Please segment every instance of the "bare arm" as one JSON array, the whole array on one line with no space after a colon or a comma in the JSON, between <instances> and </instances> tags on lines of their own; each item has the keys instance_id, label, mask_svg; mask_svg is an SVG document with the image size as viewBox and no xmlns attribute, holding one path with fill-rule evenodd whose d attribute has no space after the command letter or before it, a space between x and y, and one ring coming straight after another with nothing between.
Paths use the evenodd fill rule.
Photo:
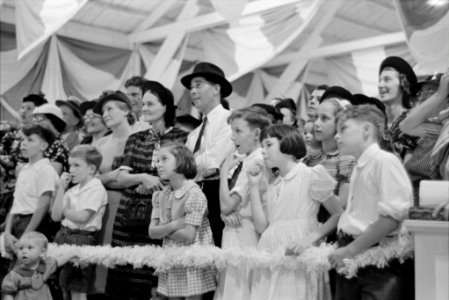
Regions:
<instances>
[{"instance_id":1,"label":"bare arm","mask_svg":"<svg viewBox=\"0 0 449 300\"><path fill-rule=\"evenodd\" d=\"M187 224L186 224L184 228L178 230L169 235L169 237L173 239L178 241L189 242L193 242L194 238L195 238L196 232L198 227L193 225Z\"/></svg>"},{"instance_id":2,"label":"bare arm","mask_svg":"<svg viewBox=\"0 0 449 300\"><path fill-rule=\"evenodd\" d=\"M83 210L67 209L66 207L63 212L64 217L69 220L75 223L82 224L87 222L92 216L95 212L92 210L85 209Z\"/></svg>"},{"instance_id":3,"label":"bare arm","mask_svg":"<svg viewBox=\"0 0 449 300\"><path fill-rule=\"evenodd\" d=\"M425 127L421 126L424 121L429 117L437 115L439 111L443 110L447 105L447 99L449 91L449 68L444 75L441 77L439 86L437 92L431 96L425 101L417 106L409 112L408 116L401 122L399 126L401 131L407 134L417 136L424 136L426 133Z\"/></svg>"},{"instance_id":4,"label":"bare arm","mask_svg":"<svg viewBox=\"0 0 449 300\"><path fill-rule=\"evenodd\" d=\"M251 205L254 224L256 229L259 233L263 233L268 226L269 224L268 219L262 204L260 192L258 185L250 185L249 191L250 193Z\"/></svg>"},{"instance_id":5,"label":"bare arm","mask_svg":"<svg viewBox=\"0 0 449 300\"><path fill-rule=\"evenodd\" d=\"M153 176L145 173L133 174L129 173L129 170L120 170L117 177L117 181L121 186L128 187L137 185L142 184L148 189L156 188L157 189L162 189L163 185L161 184L160 180L157 176Z\"/></svg>"},{"instance_id":6,"label":"bare arm","mask_svg":"<svg viewBox=\"0 0 449 300\"><path fill-rule=\"evenodd\" d=\"M148 233L150 238L155 239L161 239L180 229L184 227L184 218L171 222L170 222L166 224L161 224L159 223L159 219L153 219L150 224L149 227Z\"/></svg>"},{"instance_id":7,"label":"bare arm","mask_svg":"<svg viewBox=\"0 0 449 300\"><path fill-rule=\"evenodd\" d=\"M53 192L49 191L48 192L44 192L39 198L39 203L37 208L35 212L34 212L30 221L24 232L25 233L32 231L35 231L42 221L45 215L48 211L49 209L52 193Z\"/></svg>"},{"instance_id":8,"label":"bare arm","mask_svg":"<svg viewBox=\"0 0 449 300\"><path fill-rule=\"evenodd\" d=\"M349 183L347 183L343 182L345 183L340 183L338 194L338 196L335 196L339 203L342 209L344 209L346 206L349 190Z\"/></svg>"},{"instance_id":9,"label":"bare arm","mask_svg":"<svg viewBox=\"0 0 449 300\"><path fill-rule=\"evenodd\" d=\"M322 203L331 216L324 224L307 236L302 240L297 242L286 250L286 254L299 254L307 248L319 241L323 238L327 236L335 230L337 226L339 218L343 211L339 199L333 194L329 199Z\"/></svg>"},{"instance_id":10,"label":"bare arm","mask_svg":"<svg viewBox=\"0 0 449 300\"><path fill-rule=\"evenodd\" d=\"M220 209L222 214L227 215L234 211L236 207L240 204L241 198L238 194L234 193L231 196L227 176L229 172L229 169L236 165L236 161L233 157L233 152L231 155L227 157L220 170L220 188L219 193Z\"/></svg>"},{"instance_id":11,"label":"bare arm","mask_svg":"<svg viewBox=\"0 0 449 300\"><path fill-rule=\"evenodd\" d=\"M376 222L372 224L358 237L351 243L345 247L340 248L335 251L329 256L329 260L333 268L338 269L344 266L343 259L347 258L351 258L360 253L366 250L375 244L379 242L399 226L399 221L387 216L383 216L381 215Z\"/></svg>"}]
</instances>

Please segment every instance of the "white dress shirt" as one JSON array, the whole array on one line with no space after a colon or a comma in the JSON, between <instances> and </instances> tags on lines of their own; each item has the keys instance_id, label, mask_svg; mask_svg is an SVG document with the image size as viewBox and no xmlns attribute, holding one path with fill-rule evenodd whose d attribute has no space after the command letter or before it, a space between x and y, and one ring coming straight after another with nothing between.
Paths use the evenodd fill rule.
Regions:
<instances>
[{"instance_id":1,"label":"white dress shirt","mask_svg":"<svg viewBox=\"0 0 449 300\"><path fill-rule=\"evenodd\" d=\"M347 206L338 223L338 229L348 234L357 236L364 232L372 223L376 222L380 215L387 216L399 221L405 220L409 209L413 202L411 182L403 166L397 157L391 153L381 150L377 144L373 144L366 149L359 158L351 176L349 188Z\"/></svg>"},{"instance_id":2,"label":"white dress shirt","mask_svg":"<svg viewBox=\"0 0 449 300\"><path fill-rule=\"evenodd\" d=\"M202 136L200 149L195 154L195 159L197 164L198 172L197 180L201 180L203 178L202 174L209 169L216 168L218 169L223 161L234 149L234 144L231 139L232 132L229 124L228 123L228 119L231 112L218 105L206 115L207 119L207 123ZM193 152L202 124L188 135L186 146Z\"/></svg>"}]
</instances>

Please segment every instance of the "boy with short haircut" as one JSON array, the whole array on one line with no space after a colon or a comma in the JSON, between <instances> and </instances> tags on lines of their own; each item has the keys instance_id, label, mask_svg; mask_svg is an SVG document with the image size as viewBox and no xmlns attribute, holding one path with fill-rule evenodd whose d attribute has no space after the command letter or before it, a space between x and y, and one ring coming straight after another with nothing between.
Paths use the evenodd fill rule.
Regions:
<instances>
[{"instance_id":1,"label":"boy with short haircut","mask_svg":"<svg viewBox=\"0 0 449 300\"><path fill-rule=\"evenodd\" d=\"M59 244L92 245L96 245L96 237L102 226L102 220L107 202L107 192L99 179L95 177L102 160L102 156L95 147L88 145L79 145L74 148L69 156L70 174L64 172L61 176L61 183L57 192L51 215L54 221L61 221L62 226L56 235L55 242ZM95 269L93 265L84 268L80 267L76 267L72 264L66 264L61 270L59 277L59 282L63 291L64 299L86 299L90 282L92 281ZM65 192L70 182L77 184Z\"/></svg>"},{"instance_id":2,"label":"boy with short haircut","mask_svg":"<svg viewBox=\"0 0 449 300\"><path fill-rule=\"evenodd\" d=\"M14 193L14 200L6 222L5 233L11 234L16 238L20 238L23 233L34 231L45 231L43 227L49 210L51 200L59 181L58 175L50 163L49 159L44 157L44 153L48 146L52 144L55 138L51 131L39 125L23 128L24 139L21 144L21 150L24 157L28 158L28 163L23 167L18 176Z\"/></svg>"},{"instance_id":3,"label":"boy with short haircut","mask_svg":"<svg viewBox=\"0 0 449 300\"><path fill-rule=\"evenodd\" d=\"M351 177L347 205L338 223L338 244L339 248L330 255L329 260L333 268L337 270L344 266L344 259L353 257L378 244L386 238L396 237L402 222L407 216L409 208L412 204L412 187L407 174L399 159L392 154L380 149L378 142L378 137L383 135L384 123L384 117L379 109L369 105L352 106L340 115L338 123L338 132L336 137L340 151L346 155L353 155L358 160ZM413 299L403 293L411 287L406 288L405 268L410 266L410 262L402 264L397 260L392 260L387 267L380 269L370 266L360 269L356 278L348 279L341 275L337 275L336 290L336 299L361 299L368 294L374 299Z\"/></svg>"},{"instance_id":4,"label":"boy with short haircut","mask_svg":"<svg viewBox=\"0 0 449 300\"><path fill-rule=\"evenodd\" d=\"M47 282L48 278L57 269L57 264L55 259L46 257L48 242L47 238L39 232L32 231L23 234L18 243L17 248L17 265L7 275L3 280L1 289L4 300L22 299L27 300L32 300L36 299L43 300L53 300Z\"/></svg>"}]
</instances>

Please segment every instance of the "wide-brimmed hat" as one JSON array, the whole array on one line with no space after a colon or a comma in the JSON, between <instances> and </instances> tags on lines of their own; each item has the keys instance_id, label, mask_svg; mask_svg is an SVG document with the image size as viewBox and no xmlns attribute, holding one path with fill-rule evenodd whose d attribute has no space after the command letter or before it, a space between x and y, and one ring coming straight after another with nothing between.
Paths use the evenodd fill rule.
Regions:
<instances>
[{"instance_id":1,"label":"wide-brimmed hat","mask_svg":"<svg viewBox=\"0 0 449 300\"><path fill-rule=\"evenodd\" d=\"M50 119L55 128L58 132L62 132L65 129L66 123L63 117L63 114L60 108L55 105L47 103L46 103L34 109L33 114L34 115L39 114L43 114L51 117Z\"/></svg>"},{"instance_id":2,"label":"wide-brimmed hat","mask_svg":"<svg viewBox=\"0 0 449 300\"><path fill-rule=\"evenodd\" d=\"M80 104L80 111L83 116L85 115L87 111L94 108L98 101L98 99L92 99L94 100L85 101Z\"/></svg>"},{"instance_id":3,"label":"wide-brimmed hat","mask_svg":"<svg viewBox=\"0 0 449 300\"><path fill-rule=\"evenodd\" d=\"M107 94L103 96L101 96L96 104L93 109L93 112L97 114L103 115L102 109L104 104L110 101L116 101L124 103L128 106L129 110L132 111L132 106L130 101L128 97L123 92L119 91L115 91L115 92Z\"/></svg>"},{"instance_id":4,"label":"wide-brimmed hat","mask_svg":"<svg viewBox=\"0 0 449 300\"><path fill-rule=\"evenodd\" d=\"M404 74L408 81L410 85L410 91L412 95L416 95L416 94L419 89L417 82L417 78L415 73L413 69L407 61L406 61L400 57L394 56L390 56L383 60L380 66L379 71L379 75L385 67L390 67L398 71L399 73Z\"/></svg>"},{"instance_id":5,"label":"wide-brimmed hat","mask_svg":"<svg viewBox=\"0 0 449 300\"><path fill-rule=\"evenodd\" d=\"M283 119L283 115L280 112L278 108L268 104L262 103L255 103L250 106L254 107L258 107L266 111L268 115L272 116L274 121L277 122L282 120Z\"/></svg>"},{"instance_id":6,"label":"wide-brimmed hat","mask_svg":"<svg viewBox=\"0 0 449 300\"><path fill-rule=\"evenodd\" d=\"M24 103L27 102L32 102L37 107L49 102L44 98L44 96L37 94L30 94L25 97L24 97L22 102Z\"/></svg>"},{"instance_id":7,"label":"wide-brimmed hat","mask_svg":"<svg viewBox=\"0 0 449 300\"><path fill-rule=\"evenodd\" d=\"M181 78L181 83L188 89L190 90L191 80L196 77L203 77L207 80L209 80L220 85L221 89L221 95L223 98L229 96L232 92L233 89L231 83L226 79L223 71L217 66L211 63L207 62L199 62L194 68L193 73L192 73Z\"/></svg>"},{"instance_id":8,"label":"wide-brimmed hat","mask_svg":"<svg viewBox=\"0 0 449 300\"><path fill-rule=\"evenodd\" d=\"M80 100L76 98L71 96L68 100L56 100L55 102L56 106L60 107L61 106L66 106L70 108L73 112L75 116L79 119L79 121L77 125L79 127L81 127L83 123L83 115L80 110L80 105L81 101Z\"/></svg>"},{"instance_id":9,"label":"wide-brimmed hat","mask_svg":"<svg viewBox=\"0 0 449 300\"><path fill-rule=\"evenodd\" d=\"M352 105L354 103L354 99L353 94L346 89L340 86L332 86L327 89L326 90L321 97L320 102L320 103L326 99L327 98L335 98L348 100Z\"/></svg>"},{"instance_id":10,"label":"wide-brimmed hat","mask_svg":"<svg viewBox=\"0 0 449 300\"><path fill-rule=\"evenodd\" d=\"M292 111L296 112L296 105L293 99L289 98L284 98L286 99L277 98L280 99L280 102L274 106L280 110L282 108L286 108Z\"/></svg>"}]
</instances>

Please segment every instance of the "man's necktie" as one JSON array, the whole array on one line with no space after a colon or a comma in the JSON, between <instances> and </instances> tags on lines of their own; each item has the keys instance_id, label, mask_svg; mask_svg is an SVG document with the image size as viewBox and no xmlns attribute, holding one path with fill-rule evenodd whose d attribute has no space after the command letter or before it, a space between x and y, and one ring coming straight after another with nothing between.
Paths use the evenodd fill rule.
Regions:
<instances>
[{"instance_id":1,"label":"man's necktie","mask_svg":"<svg viewBox=\"0 0 449 300\"><path fill-rule=\"evenodd\" d=\"M233 189L235 185L239 175L242 169L243 161L241 161L238 165L234 172L229 181L229 190L231 190Z\"/></svg>"},{"instance_id":2,"label":"man's necktie","mask_svg":"<svg viewBox=\"0 0 449 300\"><path fill-rule=\"evenodd\" d=\"M202 136L203 136L207 121L207 117L206 117L203 119L202 126L200 129L200 131L194 148L193 153L195 153L200 149Z\"/></svg>"}]
</instances>

